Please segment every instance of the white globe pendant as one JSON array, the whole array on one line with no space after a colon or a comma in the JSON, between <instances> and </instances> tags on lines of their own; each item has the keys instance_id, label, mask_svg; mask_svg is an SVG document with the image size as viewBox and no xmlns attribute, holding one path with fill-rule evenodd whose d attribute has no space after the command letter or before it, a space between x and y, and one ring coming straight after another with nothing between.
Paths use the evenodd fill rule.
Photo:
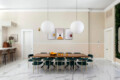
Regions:
<instances>
[{"instance_id":1,"label":"white globe pendant","mask_svg":"<svg viewBox=\"0 0 120 80\"><path fill-rule=\"evenodd\" d=\"M46 21L42 23L41 26L41 30L45 33L52 33L54 30L54 24L53 23L49 21Z\"/></svg>"},{"instance_id":2,"label":"white globe pendant","mask_svg":"<svg viewBox=\"0 0 120 80\"><path fill-rule=\"evenodd\" d=\"M84 30L84 24L80 21L75 21L71 24L70 29L73 33L82 33Z\"/></svg>"}]
</instances>

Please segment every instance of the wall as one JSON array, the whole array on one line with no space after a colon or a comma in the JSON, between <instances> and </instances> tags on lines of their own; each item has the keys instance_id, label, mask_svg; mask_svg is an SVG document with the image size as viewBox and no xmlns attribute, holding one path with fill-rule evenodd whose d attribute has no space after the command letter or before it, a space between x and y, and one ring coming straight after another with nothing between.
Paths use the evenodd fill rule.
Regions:
<instances>
[{"instance_id":1,"label":"wall","mask_svg":"<svg viewBox=\"0 0 120 80\"><path fill-rule=\"evenodd\" d=\"M44 51L48 52L53 51L57 52L62 51L67 52L71 51L72 52L76 52L78 51L83 53L88 54L88 27L89 25L88 20L89 20L88 16L88 12L79 12L78 15L78 20L80 20L84 23L85 27L85 29L83 33L81 34L74 34L73 36L73 40L47 40L47 35L40 31L39 33L38 31L38 27L40 27L42 22L46 20L46 12L4 12L4 13L2 12L0 16L1 19L4 20L9 20L17 24L17 27L13 27L8 29L8 36L12 34L18 34L18 38L19 40L15 45L18 49L18 56L21 56L21 30L24 29L33 29L34 33L34 53L39 53L43 51L44 53ZM91 45L90 43L91 53L95 55L95 57L103 57L104 49L104 37L103 32L105 23L104 22L104 13L102 12L94 12L90 13L91 18L90 21L90 39ZM50 12L49 17L50 21L54 22L55 28L69 28L71 23L76 20L75 17L75 12Z\"/></svg>"},{"instance_id":2,"label":"wall","mask_svg":"<svg viewBox=\"0 0 120 80\"><path fill-rule=\"evenodd\" d=\"M2 27L2 42L6 42L7 41L7 37L8 33L7 35L8 28L6 27Z\"/></svg>"},{"instance_id":3,"label":"wall","mask_svg":"<svg viewBox=\"0 0 120 80\"><path fill-rule=\"evenodd\" d=\"M112 10L112 16L111 16L108 18L105 17L105 24L105 28L114 27L114 31L115 29L115 8L113 6L112 8L108 10L105 12L105 16L106 16L107 12L108 12ZM115 62L119 62L120 64L120 59L117 59L114 55L114 60ZM115 56L116 54L114 49L114 51ZM115 42L115 41L114 40L114 42ZM115 45L115 44L114 43L114 45Z\"/></svg>"},{"instance_id":4,"label":"wall","mask_svg":"<svg viewBox=\"0 0 120 80\"><path fill-rule=\"evenodd\" d=\"M110 9L105 12L105 28L114 27L115 27L115 11L114 7Z\"/></svg>"}]
</instances>

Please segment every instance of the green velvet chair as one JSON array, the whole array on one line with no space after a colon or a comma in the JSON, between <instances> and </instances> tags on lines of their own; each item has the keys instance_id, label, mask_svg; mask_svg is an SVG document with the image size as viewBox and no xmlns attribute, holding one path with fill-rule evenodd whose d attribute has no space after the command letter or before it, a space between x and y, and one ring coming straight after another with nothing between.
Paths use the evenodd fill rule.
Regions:
<instances>
[{"instance_id":1,"label":"green velvet chair","mask_svg":"<svg viewBox=\"0 0 120 80\"><path fill-rule=\"evenodd\" d=\"M92 68L93 66L93 55L92 54L88 54L88 58L89 57L87 61L88 62L92 63Z\"/></svg>"},{"instance_id":2,"label":"green velvet chair","mask_svg":"<svg viewBox=\"0 0 120 80\"><path fill-rule=\"evenodd\" d=\"M85 66L87 71L87 67L88 63L87 62L88 58L78 58L79 61L77 63L81 68L82 71L82 66Z\"/></svg>"},{"instance_id":3,"label":"green velvet chair","mask_svg":"<svg viewBox=\"0 0 120 80\"><path fill-rule=\"evenodd\" d=\"M50 72L50 66L56 67L54 65L53 59L55 58L44 58L45 61L43 65L45 65L42 67L47 66L47 68Z\"/></svg>"},{"instance_id":4,"label":"green velvet chair","mask_svg":"<svg viewBox=\"0 0 120 80\"><path fill-rule=\"evenodd\" d=\"M29 67L29 62L33 62L32 56L33 58L34 54L29 54L28 57L28 69Z\"/></svg>"},{"instance_id":5,"label":"green velvet chair","mask_svg":"<svg viewBox=\"0 0 120 80\"><path fill-rule=\"evenodd\" d=\"M40 60L42 59L40 58L32 58L33 62L32 64L33 66L33 74L34 72L34 67L38 66L37 67L38 71L39 74L39 65L40 65L44 62Z\"/></svg>"},{"instance_id":6,"label":"green velvet chair","mask_svg":"<svg viewBox=\"0 0 120 80\"><path fill-rule=\"evenodd\" d=\"M79 52L74 52L74 54L82 54Z\"/></svg>"},{"instance_id":7,"label":"green velvet chair","mask_svg":"<svg viewBox=\"0 0 120 80\"><path fill-rule=\"evenodd\" d=\"M58 67L61 66L65 67L65 58L61 57L57 57L56 59L55 57L55 65L57 66L57 70L58 72Z\"/></svg>"}]
</instances>

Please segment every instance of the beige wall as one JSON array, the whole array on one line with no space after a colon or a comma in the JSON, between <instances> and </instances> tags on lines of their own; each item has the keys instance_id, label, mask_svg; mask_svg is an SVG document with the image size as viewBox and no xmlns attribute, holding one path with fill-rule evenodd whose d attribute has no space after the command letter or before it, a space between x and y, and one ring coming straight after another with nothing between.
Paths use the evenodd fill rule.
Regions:
<instances>
[{"instance_id":1,"label":"beige wall","mask_svg":"<svg viewBox=\"0 0 120 80\"><path fill-rule=\"evenodd\" d=\"M53 51L62 51L66 52L70 51L74 52L79 51L87 54L88 52L88 25L89 27L88 20L88 12L79 12L78 15L78 20L80 20L84 23L85 27L85 29L83 33L79 34L74 34L73 36L73 40L49 40L47 39L47 35L40 31L41 32L36 31L38 30L38 27L40 27L42 22L46 20L46 12L3 12L5 13L0 13L0 19L5 20L9 20L17 24L17 26L15 27L8 28L8 36L11 34L18 34L19 40L16 44L15 46L18 48L18 52L19 52L18 56L21 56L21 30L24 29L33 29L34 33L34 53L38 53L44 51L48 51L46 52ZM91 49L91 53L95 55L97 57L103 57L104 45L104 35L103 33L105 25L104 20L104 13L102 12L92 12L91 14L90 12L91 17L90 22L90 33ZM74 21L75 21L75 12L50 12L49 17L50 21L54 22L55 28L69 28L71 23Z\"/></svg>"},{"instance_id":2,"label":"beige wall","mask_svg":"<svg viewBox=\"0 0 120 80\"><path fill-rule=\"evenodd\" d=\"M114 31L115 29L115 8L114 7L110 9L105 12L105 28L114 27ZM112 17L111 15L108 19L106 16L107 12L111 11L112 9ZM120 64L120 59L117 59L114 55L114 60L115 62L119 62ZM114 49L114 51L115 56L116 54ZM115 38L115 35L114 36ZM115 44L114 43L114 45L115 45Z\"/></svg>"},{"instance_id":3,"label":"beige wall","mask_svg":"<svg viewBox=\"0 0 120 80\"><path fill-rule=\"evenodd\" d=\"M110 9L105 12L105 28L114 27L115 27L115 11L114 7ZM110 15L110 16L109 17L109 15Z\"/></svg>"}]
</instances>

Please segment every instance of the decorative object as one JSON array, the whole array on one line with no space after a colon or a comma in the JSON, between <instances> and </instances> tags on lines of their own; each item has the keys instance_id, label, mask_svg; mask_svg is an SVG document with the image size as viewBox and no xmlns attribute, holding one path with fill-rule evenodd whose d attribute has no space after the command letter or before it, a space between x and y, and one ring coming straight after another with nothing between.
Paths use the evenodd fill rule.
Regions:
<instances>
[{"instance_id":1,"label":"decorative object","mask_svg":"<svg viewBox=\"0 0 120 80\"><path fill-rule=\"evenodd\" d=\"M73 36L73 34L71 30L69 29L65 29L65 39L68 40L72 40Z\"/></svg>"},{"instance_id":2,"label":"decorative object","mask_svg":"<svg viewBox=\"0 0 120 80\"><path fill-rule=\"evenodd\" d=\"M11 47L10 46L8 42L4 42L3 44L3 48Z\"/></svg>"},{"instance_id":3,"label":"decorative object","mask_svg":"<svg viewBox=\"0 0 120 80\"><path fill-rule=\"evenodd\" d=\"M53 32L48 34L48 40L55 40L56 38L56 34L55 29Z\"/></svg>"},{"instance_id":4,"label":"decorative object","mask_svg":"<svg viewBox=\"0 0 120 80\"><path fill-rule=\"evenodd\" d=\"M118 36L120 25L120 3L116 5L115 8L115 46L116 58L119 58L120 59L119 45L119 41L120 43L119 38L119 34Z\"/></svg>"},{"instance_id":5,"label":"decorative object","mask_svg":"<svg viewBox=\"0 0 120 80\"><path fill-rule=\"evenodd\" d=\"M18 42L18 35L16 34L12 34L11 37L13 37L14 42Z\"/></svg>"},{"instance_id":6,"label":"decorative object","mask_svg":"<svg viewBox=\"0 0 120 80\"><path fill-rule=\"evenodd\" d=\"M39 33L40 31L40 26L38 29Z\"/></svg>"},{"instance_id":7,"label":"decorative object","mask_svg":"<svg viewBox=\"0 0 120 80\"><path fill-rule=\"evenodd\" d=\"M53 23L49 21L49 9L48 0L47 1L47 21L44 21L41 26L41 30L45 33L52 33L54 30L54 24Z\"/></svg>"},{"instance_id":8,"label":"decorative object","mask_svg":"<svg viewBox=\"0 0 120 80\"><path fill-rule=\"evenodd\" d=\"M50 56L57 56L57 53L54 52L50 52Z\"/></svg>"},{"instance_id":9,"label":"decorative object","mask_svg":"<svg viewBox=\"0 0 120 80\"><path fill-rule=\"evenodd\" d=\"M56 36L57 40L63 40L64 38L64 29L62 28L57 28L56 31Z\"/></svg>"},{"instance_id":10,"label":"decorative object","mask_svg":"<svg viewBox=\"0 0 120 80\"><path fill-rule=\"evenodd\" d=\"M15 37L11 36L10 35L9 40L10 47L12 47L12 45L14 42L14 38Z\"/></svg>"},{"instance_id":11,"label":"decorative object","mask_svg":"<svg viewBox=\"0 0 120 80\"><path fill-rule=\"evenodd\" d=\"M72 22L71 26L70 27L71 31L74 33L82 33L84 30L84 24L80 21L78 21L77 16L77 2L78 4L77 0L76 1L76 21Z\"/></svg>"}]
</instances>

